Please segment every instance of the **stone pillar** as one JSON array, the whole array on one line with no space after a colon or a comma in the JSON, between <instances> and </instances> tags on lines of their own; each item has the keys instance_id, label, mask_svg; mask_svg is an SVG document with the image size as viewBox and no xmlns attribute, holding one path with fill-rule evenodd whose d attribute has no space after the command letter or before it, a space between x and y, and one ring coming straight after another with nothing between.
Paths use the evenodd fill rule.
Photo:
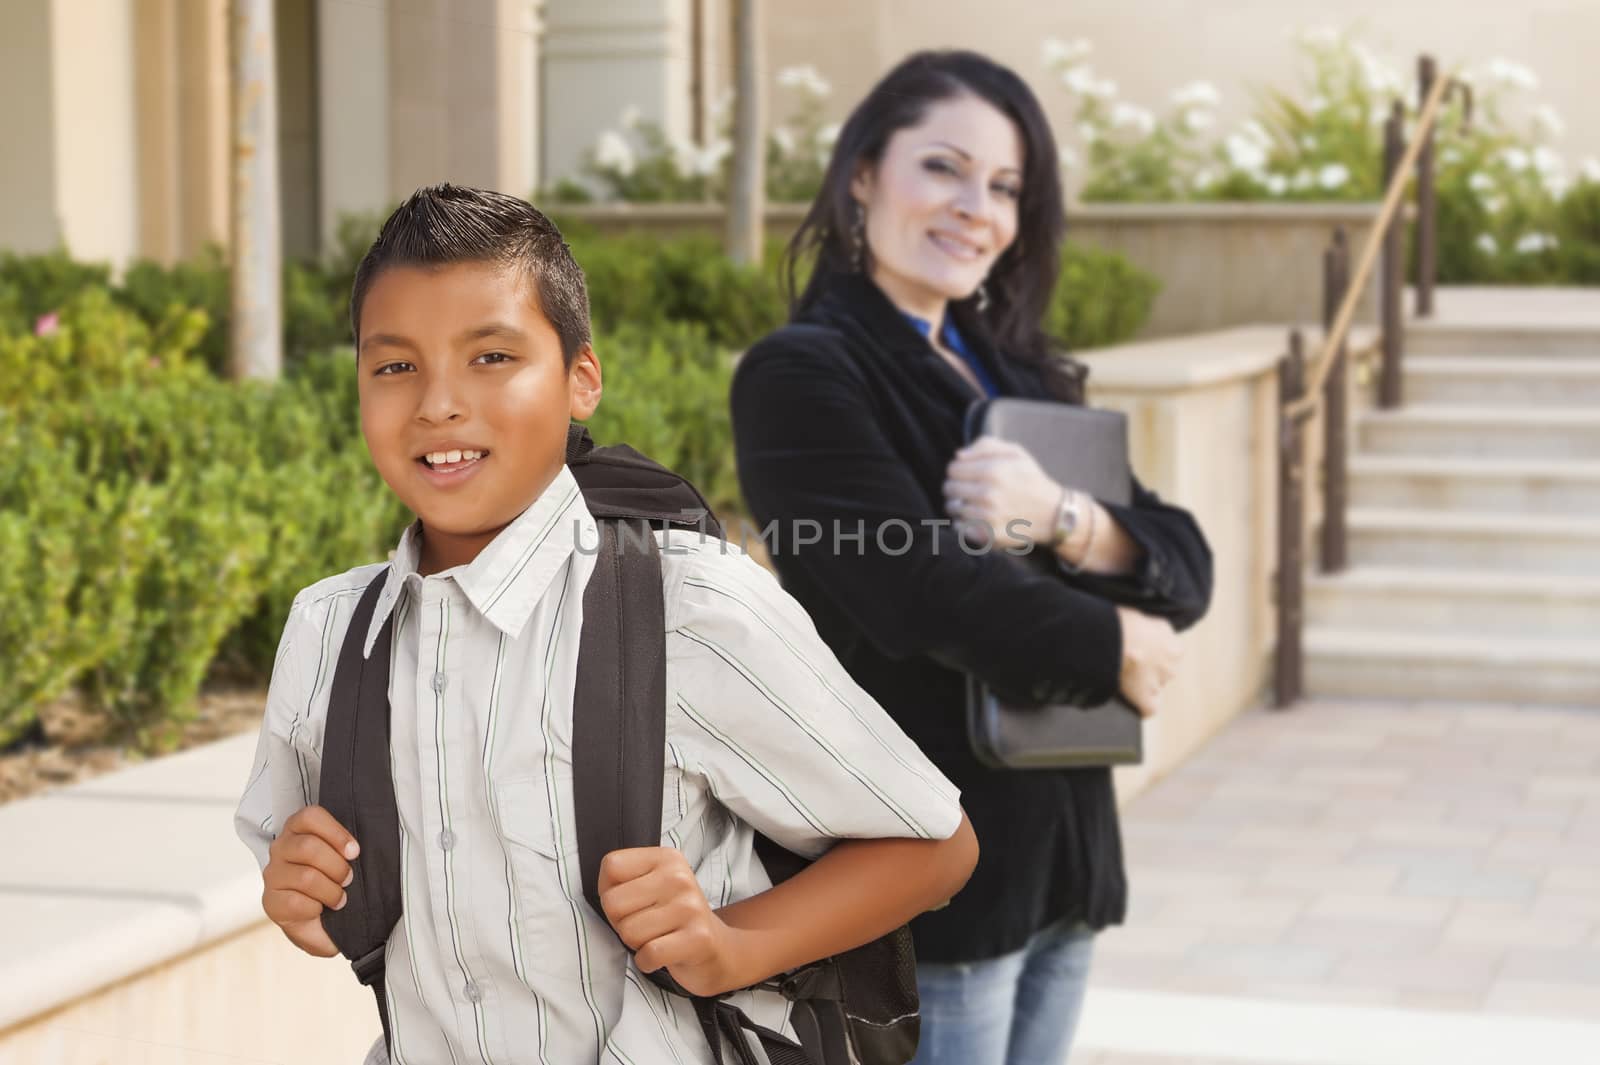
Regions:
<instances>
[{"instance_id":1,"label":"stone pillar","mask_svg":"<svg viewBox=\"0 0 1600 1065\"><path fill-rule=\"evenodd\" d=\"M692 0L548 0L545 9L543 120L544 155L542 173L546 184L577 175L585 154L603 130L620 128L619 117L625 108L636 108L643 119L659 124L669 137L687 139L692 131L690 88L692 73Z\"/></svg>"},{"instance_id":2,"label":"stone pillar","mask_svg":"<svg viewBox=\"0 0 1600 1065\"><path fill-rule=\"evenodd\" d=\"M0 99L15 102L0 111L0 187L0 242L8 250L24 253L48 251L60 240L60 221L56 191L56 161L54 152L55 94L51 68L51 0L15 0L6 6L5 32L0 34Z\"/></svg>"},{"instance_id":3,"label":"stone pillar","mask_svg":"<svg viewBox=\"0 0 1600 1065\"><path fill-rule=\"evenodd\" d=\"M340 0L317 0L317 46L319 138L320 229L323 248L331 247L341 215L382 212L395 197L390 180L390 122L389 7L387 0L376 0L369 4L353 4Z\"/></svg>"}]
</instances>

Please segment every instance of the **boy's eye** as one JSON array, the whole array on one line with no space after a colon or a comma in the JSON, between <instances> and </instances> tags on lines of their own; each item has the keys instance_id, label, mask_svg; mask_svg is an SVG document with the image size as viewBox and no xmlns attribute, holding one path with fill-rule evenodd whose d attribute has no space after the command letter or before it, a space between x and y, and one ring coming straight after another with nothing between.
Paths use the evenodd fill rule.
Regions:
<instances>
[{"instance_id":1,"label":"boy's eye","mask_svg":"<svg viewBox=\"0 0 1600 1065\"><path fill-rule=\"evenodd\" d=\"M401 362L393 362L383 366L374 371L373 376L394 375L390 372L395 370L400 367L410 367L411 363Z\"/></svg>"},{"instance_id":2,"label":"boy's eye","mask_svg":"<svg viewBox=\"0 0 1600 1065\"><path fill-rule=\"evenodd\" d=\"M491 351L479 356L478 359L490 359L494 362L498 362L509 361L511 357L507 353L496 351Z\"/></svg>"}]
</instances>

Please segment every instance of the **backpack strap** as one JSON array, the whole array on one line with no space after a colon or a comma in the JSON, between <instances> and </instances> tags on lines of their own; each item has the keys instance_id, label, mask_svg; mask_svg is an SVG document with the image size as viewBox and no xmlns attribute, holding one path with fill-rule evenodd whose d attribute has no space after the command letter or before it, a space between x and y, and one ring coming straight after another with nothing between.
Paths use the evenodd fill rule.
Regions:
<instances>
[{"instance_id":1,"label":"backpack strap","mask_svg":"<svg viewBox=\"0 0 1600 1065\"><path fill-rule=\"evenodd\" d=\"M385 948L402 912L400 832L390 764L390 719L388 693L394 615L389 616L376 638L370 657L363 655L365 637L390 568L384 567L366 587L340 646L324 729L319 803L361 843L361 853L352 863L355 875L342 910L323 909L322 924L362 983L374 989L387 1048L391 1035L384 983Z\"/></svg>"},{"instance_id":2,"label":"backpack strap","mask_svg":"<svg viewBox=\"0 0 1600 1065\"><path fill-rule=\"evenodd\" d=\"M574 696L572 757L579 861L584 896L596 913L604 917L598 890L600 863L608 852L620 849L660 845L665 736L665 613L660 556L648 525L599 519L600 538L595 567L584 592L584 608Z\"/></svg>"}]
</instances>

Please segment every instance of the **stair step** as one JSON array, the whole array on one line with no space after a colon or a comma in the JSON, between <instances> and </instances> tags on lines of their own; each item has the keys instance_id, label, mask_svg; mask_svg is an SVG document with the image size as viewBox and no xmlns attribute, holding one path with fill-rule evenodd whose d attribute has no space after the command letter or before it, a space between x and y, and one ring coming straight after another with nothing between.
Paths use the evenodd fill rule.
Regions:
<instances>
[{"instance_id":1,"label":"stair step","mask_svg":"<svg viewBox=\"0 0 1600 1065\"><path fill-rule=\"evenodd\" d=\"M1349 468L1351 505L1358 507L1581 515L1600 517L1600 462L1437 457L1425 456L1359 454L1351 457Z\"/></svg>"},{"instance_id":2,"label":"stair step","mask_svg":"<svg viewBox=\"0 0 1600 1065\"><path fill-rule=\"evenodd\" d=\"M1441 699L1590 706L1600 706L1600 638L1562 640L1423 635L1396 630L1349 629L1314 627L1304 633L1306 693L1315 697Z\"/></svg>"},{"instance_id":3,"label":"stair step","mask_svg":"<svg viewBox=\"0 0 1600 1065\"><path fill-rule=\"evenodd\" d=\"M1395 411L1365 411L1355 420L1359 451L1384 454L1600 460L1600 406L1548 408L1440 406L1411 406Z\"/></svg>"},{"instance_id":4,"label":"stair step","mask_svg":"<svg viewBox=\"0 0 1600 1065\"><path fill-rule=\"evenodd\" d=\"M1349 630L1398 629L1443 635L1570 638L1573 634L1600 631L1600 578L1438 569L1367 567L1354 567L1340 574L1308 576L1306 587L1306 616L1309 627Z\"/></svg>"},{"instance_id":5,"label":"stair step","mask_svg":"<svg viewBox=\"0 0 1600 1065\"><path fill-rule=\"evenodd\" d=\"M1513 573L1534 573L1600 577L1600 518L1478 512L1447 512L1353 507L1348 513L1349 559L1355 566L1406 567L1441 569L1473 569Z\"/></svg>"},{"instance_id":6,"label":"stair step","mask_svg":"<svg viewBox=\"0 0 1600 1065\"><path fill-rule=\"evenodd\" d=\"M1565 358L1537 357L1515 358L1447 356L1442 355L1406 361L1404 391L1406 404L1600 406L1600 358L1574 356Z\"/></svg>"},{"instance_id":7,"label":"stair step","mask_svg":"<svg viewBox=\"0 0 1600 1065\"><path fill-rule=\"evenodd\" d=\"M1566 323L1511 325L1493 328L1467 323L1446 324L1427 321L1413 321L1407 327L1404 342L1404 356L1458 355L1566 356L1600 356L1600 331L1591 323ZM1600 292L1592 296L1600 309Z\"/></svg>"}]
</instances>

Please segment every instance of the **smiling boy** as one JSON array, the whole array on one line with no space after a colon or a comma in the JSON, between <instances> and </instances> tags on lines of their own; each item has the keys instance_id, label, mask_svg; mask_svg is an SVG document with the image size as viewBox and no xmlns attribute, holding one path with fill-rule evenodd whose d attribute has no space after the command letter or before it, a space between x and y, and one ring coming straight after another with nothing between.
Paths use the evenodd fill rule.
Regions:
<instances>
[{"instance_id":1,"label":"smiling boy","mask_svg":"<svg viewBox=\"0 0 1600 1065\"><path fill-rule=\"evenodd\" d=\"M592 415L603 392L582 274L553 224L521 199L449 185L420 189L390 217L356 274L351 307L363 431L377 470L417 517L399 542L367 634L366 650L392 614L391 757L401 832L403 916L387 940L385 991L394 1063L711 1062L689 1000L667 994L638 975L662 967L694 994L716 995L869 941L955 894L973 867L978 849L953 788L841 669L804 613L767 573L738 551L685 532L659 532L666 608L667 712L662 846L612 852L600 867L601 916L585 903L577 865L572 772L573 692L585 590L597 529L564 459L569 422ZM320 916L343 905L361 843L316 803L334 658L362 592L384 567L372 563L320 581L298 594L285 625L252 772L236 816L236 829L263 869L263 909L297 947L321 957L336 954ZM756 830L817 862L774 889L752 851ZM773 991L739 991L734 998L754 1022L792 1035L785 1001ZM386 1060L381 1039L367 1060Z\"/></svg>"}]
</instances>

